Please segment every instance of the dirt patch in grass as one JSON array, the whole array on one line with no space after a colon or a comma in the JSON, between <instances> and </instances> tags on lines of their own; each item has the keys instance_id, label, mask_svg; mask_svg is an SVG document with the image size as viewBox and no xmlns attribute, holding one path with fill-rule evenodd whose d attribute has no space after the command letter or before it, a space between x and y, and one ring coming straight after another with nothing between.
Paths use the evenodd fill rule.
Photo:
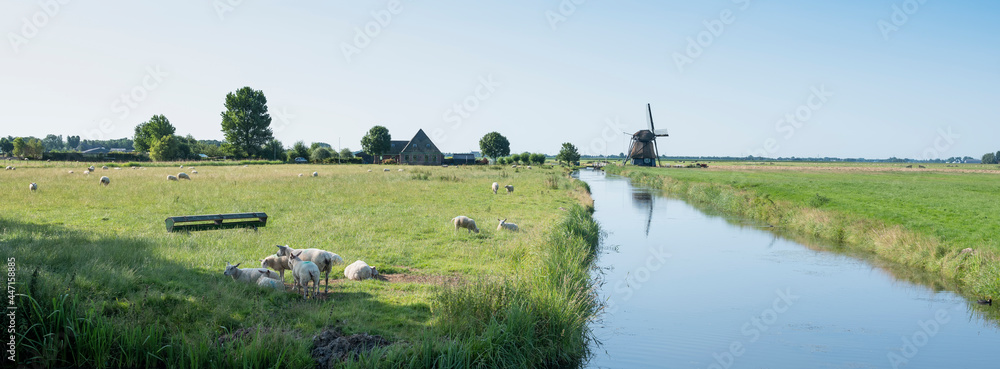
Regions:
<instances>
[{"instance_id":1,"label":"dirt patch in grass","mask_svg":"<svg viewBox=\"0 0 1000 369\"><path fill-rule=\"evenodd\" d=\"M375 348L383 347L392 343L380 336L373 336L366 333L362 333L348 336L344 335L336 328L331 327L324 330L313 338L313 347L311 355L316 364L318 369L326 369L335 366L335 362L339 362L351 358L356 357L360 354L368 352Z\"/></svg>"}]
</instances>

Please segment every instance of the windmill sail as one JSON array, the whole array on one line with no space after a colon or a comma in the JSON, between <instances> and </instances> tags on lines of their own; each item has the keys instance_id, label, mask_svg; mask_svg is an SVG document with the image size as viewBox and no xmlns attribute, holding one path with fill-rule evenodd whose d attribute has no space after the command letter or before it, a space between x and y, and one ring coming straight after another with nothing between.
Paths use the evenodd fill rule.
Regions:
<instances>
[{"instance_id":1,"label":"windmill sail","mask_svg":"<svg viewBox=\"0 0 1000 369\"><path fill-rule=\"evenodd\" d=\"M651 108L650 104L647 104L647 119L649 130L656 136L669 136L666 128L657 130L654 125L651 112Z\"/></svg>"}]
</instances>

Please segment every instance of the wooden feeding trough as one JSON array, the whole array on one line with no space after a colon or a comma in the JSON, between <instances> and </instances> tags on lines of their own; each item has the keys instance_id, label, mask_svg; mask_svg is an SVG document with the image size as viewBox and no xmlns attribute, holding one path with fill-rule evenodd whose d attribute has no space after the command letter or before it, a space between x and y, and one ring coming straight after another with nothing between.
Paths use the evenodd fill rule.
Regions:
<instances>
[{"instance_id":1,"label":"wooden feeding trough","mask_svg":"<svg viewBox=\"0 0 1000 369\"><path fill-rule=\"evenodd\" d=\"M233 213L229 214L200 215L167 217L165 220L167 232L238 228L252 228L265 227L267 222L268 217L266 213Z\"/></svg>"}]
</instances>

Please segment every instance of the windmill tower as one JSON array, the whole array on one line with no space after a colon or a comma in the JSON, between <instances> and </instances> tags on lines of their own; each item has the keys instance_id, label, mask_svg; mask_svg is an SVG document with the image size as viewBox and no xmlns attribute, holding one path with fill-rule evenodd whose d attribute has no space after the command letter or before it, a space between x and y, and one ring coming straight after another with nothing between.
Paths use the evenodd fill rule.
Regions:
<instances>
[{"instance_id":1,"label":"windmill tower","mask_svg":"<svg viewBox=\"0 0 1000 369\"><path fill-rule=\"evenodd\" d=\"M645 166L659 166L659 158L656 137L668 137L667 129L656 130L654 125L652 117L650 104L647 104L647 117L648 129L639 130L632 135L631 141L627 156L623 162L625 164L630 163L634 165Z\"/></svg>"}]
</instances>

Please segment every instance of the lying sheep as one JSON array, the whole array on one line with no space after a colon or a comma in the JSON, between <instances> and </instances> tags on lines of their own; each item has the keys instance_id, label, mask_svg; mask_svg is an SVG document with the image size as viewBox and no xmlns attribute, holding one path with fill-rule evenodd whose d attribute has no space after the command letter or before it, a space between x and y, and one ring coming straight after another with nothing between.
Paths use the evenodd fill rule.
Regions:
<instances>
[{"instance_id":1,"label":"lying sheep","mask_svg":"<svg viewBox=\"0 0 1000 369\"><path fill-rule=\"evenodd\" d=\"M479 233L479 230L474 220L465 216L458 216L452 219L456 232L460 228L464 228L472 232Z\"/></svg>"},{"instance_id":2,"label":"lying sheep","mask_svg":"<svg viewBox=\"0 0 1000 369\"><path fill-rule=\"evenodd\" d=\"M316 264L321 271L325 272L325 281L327 285L324 292L328 292L329 284L329 275L334 265L343 263L343 259L339 255L325 250L312 248L308 249L301 249L297 250L292 248L287 245L275 245L279 249L275 256L289 256L296 252L301 252L301 260L310 261ZM289 267L292 265L289 261Z\"/></svg>"},{"instance_id":3,"label":"lying sheep","mask_svg":"<svg viewBox=\"0 0 1000 369\"><path fill-rule=\"evenodd\" d=\"M511 193L514 191L514 186L512 185L505 185L504 187L509 195Z\"/></svg>"},{"instance_id":4,"label":"lying sheep","mask_svg":"<svg viewBox=\"0 0 1000 369\"><path fill-rule=\"evenodd\" d=\"M497 192L499 189L499 185L497 182L493 182L495 183L492 183L491 188L494 194L497 194Z\"/></svg>"},{"instance_id":5,"label":"lying sheep","mask_svg":"<svg viewBox=\"0 0 1000 369\"><path fill-rule=\"evenodd\" d=\"M228 262L223 274L226 276L230 276L237 281L249 283L256 283L259 278L264 277L277 280L278 274L272 271L262 268L246 268L242 269L238 268L241 263L234 265L232 265Z\"/></svg>"},{"instance_id":6,"label":"lying sheep","mask_svg":"<svg viewBox=\"0 0 1000 369\"><path fill-rule=\"evenodd\" d=\"M496 229L499 231L504 229L512 231L518 231L518 227L516 224L512 223L506 223L506 218L504 219L496 219L500 222L499 223Z\"/></svg>"},{"instance_id":7,"label":"lying sheep","mask_svg":"<svg viewBox=\"0 0 1000 369\"><path fill-rule=\"evenodd\" d=\"M387 172L391 171L389 170L391 169L386 168L382 171Z\"/></svg>"},{"instance_id":8,"label":"lying sheep","mask_svg":"<svg viewBox=\"0 0 1000 369\"><path fill-rule=\"evenodd\" d=\"M37 190L37 186L36 183L30 183L29 186L30 191L35 191Z\"/></svg>"},{"instance_id":9,"label":"lying sheep","mask_svg":"<svg viewBox=\"0 0 1000 369\"><path fill-rule=\"evenodd\" d=\"M100 179L100 183L105 186L108 186L110 183L110 179L106 176L102 176Z\"/></svg>"},{"instance_id":10,"label":"lying sheep","mask_svg":"<svg viewBox=\"0 0 1000 369\"><path fill-rule=\"evenodd\" d=\"M360 260L358 260L345 268L344 275L350 280L359 281L377 277L378 273L377 269Z\"/></svg>"},{"instance_id":11,"label":"lying sheep","mask_svg":"<svg viewBox=\"0 0 1000 369\"><path fill-rule=\"evenodd\" d=\"M190 180L190 178L187 173L181 172L177 175L178 180L179 179L185 179Z\"/></svg>"},{"instance_id":12,"label":"lying sheep","mask_svg":"<svg viewBox=\"0 0 1000 369\"><path fill-rule=\"evenodd\" d=\"M257 282L258 286L268 288L272 288L281 291L285 291L285 287L283 282L275 279L267 278L265 276L261 276Z\"/></svg>"},{"instance_id":13,"label":"lying sheep","mask_svg":"<svg viewBox=\"0 0 1000 369\"><path fill-rule=\"evenodd\" d=\"M303 298L306 298L308 293L308 283L313 281L313 290L312 297L315 299L318 293L318 285L320 274L320 269L316 264L310 261L306 261L299 258L302 252L297 252L289 255L289 262L292 267L292 274L294 279L293 288L302 290Z\"/></svg>"},{"instance_id":14,"label":"lying sheep","mask_svg":"<svg viewBox=\"0 0 1000 369\"><path fill-rule=\"evenodd\" d=\"M175 176L171 175L167 175L167 180L170 181L178 181L178 178Z\"/></svg>"}]
</instances>

